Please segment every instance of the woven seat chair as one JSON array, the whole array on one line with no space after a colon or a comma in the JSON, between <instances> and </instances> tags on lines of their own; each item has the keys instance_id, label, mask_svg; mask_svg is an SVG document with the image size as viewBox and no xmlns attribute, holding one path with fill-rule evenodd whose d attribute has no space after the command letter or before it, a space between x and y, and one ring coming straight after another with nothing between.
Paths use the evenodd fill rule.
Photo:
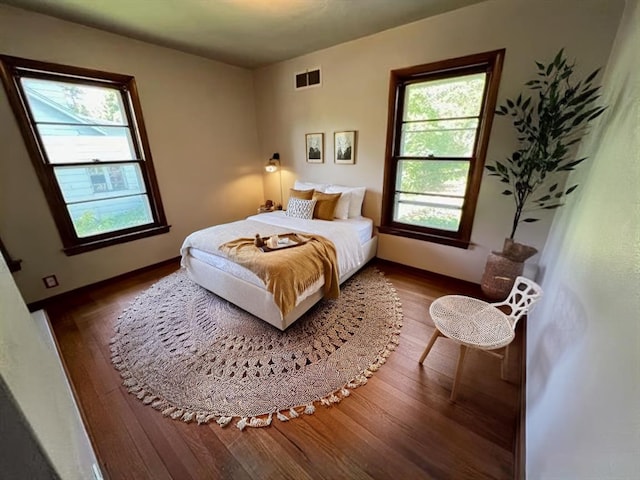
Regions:
<instances>
[{"instance_id":1,"label":"woven seat chair","mask_svg":"<svg viewBox=\"0 0 640 480\"><path fill-rule=\"evenodd\" d=\"M543 292L539 285L524 277L518 276L506 301L494 303L488 303L475 298L458 295L449 295L438 298L430 305L430 314L436 327L436 329L418 362L422 364L439 336L444 336L459 344L460 348L454 381L450 399L455 401L467 349L472 348L485 351L502 359L501 378L505 380L505 371L508 360L508 346L515 337L515 328L519 319L530 311L534 303L541 298ZM504 353L494 351L504 348ZM509 310L506 314L503 310Z\"/></svg>"}]
</instances>

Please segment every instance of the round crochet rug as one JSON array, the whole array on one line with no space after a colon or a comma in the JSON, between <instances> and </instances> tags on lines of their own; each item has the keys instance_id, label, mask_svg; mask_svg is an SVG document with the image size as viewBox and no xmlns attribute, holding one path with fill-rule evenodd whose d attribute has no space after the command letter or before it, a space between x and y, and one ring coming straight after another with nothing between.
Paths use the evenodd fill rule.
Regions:
<instances>
[{"instance_id":1,"label":"round crochet rug","mask_svg":"<svg viewBox=\"0 0 640 480\"><path fill-rule=\"evenodd\" d=\"M315 403L329 406L349 395L349 390L365 384L396 347L402 323L401 306L393 287L376 268L368 267L343 284L339 298L320 302L283 332L195 284L184 271L179 271L161 280L140 295L118 320L115 337L111 340L112 361L120 373L129 392L164 415L187 422L206 423L214 419L223 427L236 418L238 428L268 426L274 416L282 421L315 412Z\"/></svg>"}]
</instances>

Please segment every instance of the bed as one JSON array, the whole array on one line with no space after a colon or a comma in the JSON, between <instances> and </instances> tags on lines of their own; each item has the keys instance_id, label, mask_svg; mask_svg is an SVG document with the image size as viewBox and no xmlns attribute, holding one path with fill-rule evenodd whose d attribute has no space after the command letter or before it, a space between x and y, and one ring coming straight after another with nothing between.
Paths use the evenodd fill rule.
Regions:
<instances>
[{"instance_id":1,"label":"bed","mask_svg":"<svg viewBox=\"0 0 640 480\"><path fill-rule=\"evenodd\" d=\"M243 237L254 237L257 232L263 237L293 232L303 234L317 234L329 240L335 245L339 283L343 283L375 256L377 248L377 237L373 236L373 221L360 215L344 218L335 218L331 221L318 219L305 219L288 216L284 210L250 216L240 221L210 227L190 234L185 240L181 249L181 263L192 280L208 290L238 306L283 331L294 322L322 298L325 281L323 276L303 291L298 297L294 308L284 315L274 301L273 294L267 290L264 283L256 274L232 261L218 248L221 244ZM356 208L351 213L360 213Z\"/></svg>"}]
</instances>

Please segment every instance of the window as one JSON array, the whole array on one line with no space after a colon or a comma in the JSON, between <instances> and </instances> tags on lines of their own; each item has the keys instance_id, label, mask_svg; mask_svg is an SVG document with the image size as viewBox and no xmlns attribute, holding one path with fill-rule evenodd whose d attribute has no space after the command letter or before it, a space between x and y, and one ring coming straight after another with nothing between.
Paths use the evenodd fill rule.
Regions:
<instances>
[{"instance_id":1,"label":"window","mask_svg":"<svg viewBox=\"0 0 640 480\"><path fill-rule=\"evenodd\" d=\"M391 71L389 120L381 232L425 240L466 248L469 244L474 213L482 175L491 124L495 107L504 49L420 66Z\"/></svg>"},{"instance_id":2,"label":"window","mask_svg":"<svg viewBox=\"0 0 640 480\"><path fill-rule=\"evenodd\" d=\"M3 82L62 239L65 252L70 255L169 231L160 199L134 78L129 76L34 61L0 55L0 64Z\"/></svg>"}]
</instances>

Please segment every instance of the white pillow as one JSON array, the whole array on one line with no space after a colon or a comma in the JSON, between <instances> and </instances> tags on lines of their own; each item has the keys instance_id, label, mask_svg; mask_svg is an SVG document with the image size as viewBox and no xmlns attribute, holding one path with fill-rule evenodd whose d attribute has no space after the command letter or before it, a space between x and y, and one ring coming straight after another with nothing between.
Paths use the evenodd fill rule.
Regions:
<instances>
[{"instance_id":1,"label":"white pillow","mask_svg":"<svg viewBox=\"0 0 640 480\"><path fill-rule=\"evenodd\" d=\"M287 216L297 218L310 220L313 218L313 214L316 202L316 200L305 200L293 197L289 199L287 208L286 213Z\"/></svg>"},{"instance_id":2,"label":"white pillow","mask_svg":"<svg viewBox=\"0 0 640 480\"><path fill-rule=\"evenodd\" d=\"M334 218L341 219L345 219L345 220L349 218L349 209L350 205L351 193L349 192L342 192L337 204L334 214Z\"/></svg>"},{"instance_id":3,"label":"white pillow","mask_svg":"<svg viewBox=\"0 0 640 480\"><path fill-rule=\"evenodd\" d=\"M344 193L350 193L350 198L348 218L355 218L361 216L362 206L366 190L366 187L350 187L338 185L329 185L326 189L325 193Z\"/></svg>"},{"instance_id":4,"label":"white pillow","mask_svg":"<svg viewBox=\"0 0 640 480\"><path fill-rule=\"evenodd\" d=\"M305 182L296 180L294 184L294 189L299 190L309 190L313 189L320 192L325 192L325 189L330 185L325 184L310 182Z\"/></svg>"}]
</instances>

